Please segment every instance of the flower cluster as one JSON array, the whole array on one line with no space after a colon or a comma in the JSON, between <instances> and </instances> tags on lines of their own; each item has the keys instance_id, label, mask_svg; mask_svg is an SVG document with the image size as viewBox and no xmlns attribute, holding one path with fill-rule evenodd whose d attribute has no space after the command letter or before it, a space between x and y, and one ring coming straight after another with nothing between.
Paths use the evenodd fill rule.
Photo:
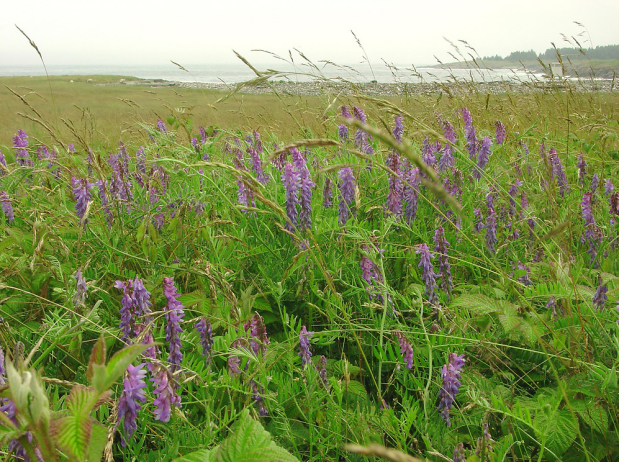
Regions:
<instances>
[{"instance_id":1,"label":"flower cluster","mask_svg":"<svg viewBox=\"0 0 620 462\"><path fill-rule=\"evenodd\" d=\"M86 211L89 202L92 198L90 191L94 186L94 184L90 183L85 179L80 179L72 178L73 190L74 197L76 201L75 209L78 217L81 221L82 220ZM84 224L86 224L88 220L84 220Z\"/></svg>"},{"instance_id":2,"label":"flower cluster","mask_svg":"<svg viewBox=\"0 0 620 462\"><path fill-rule=\"evenodd\" d=\"M449 411L455 401L455 397L459 390L461 384L460 380L461 370L465 363L464 354L460 355L456 355L455 353L450 353L448 364L444 365L441 373L443 382L439 395L440 403L438 409L441 413L441 416L445 421L449 428L451 425Z\"/></svg>"},{"instance_id":3,"label":"flower cluster","mask_svg":"<svg viewBox=\"0 0 620 462\"><path fill-rule=\"evenodd\" d=\"M606 294L608 289L606 285L600 283L595 292L593 299L593 305L595 309L602 312L604 309L605 303L608 299Z\"/></svg>"},{"instance_id":4,"label":"flower cluster","mask_svg":"<svg viewBox=\"0 0 620 462\"><path fill-rule=\"evenodd\" d=\"M165 314L166 322L166 341L169 342L169 352L168 361L171 365L171 369L173 372L179 369L182 360L181 345L179 334L185 331L179 326L184 316L184 306L176 299L181 295L175 291L174 281L172 277L164 277L163 280L164 285L163 290L167 303L163 310Z\"/></svg>"},{"instance_id":5,"label":"flower cluster","mask_svg":"<svg viewBox=\"0 0 620 462\"><path fill-rule=\"evenodd\" d=\"M7 220L11 224L14 220L14 214L12 204L8 194L6 191L0 191L0 204Z\"/></svg>"},{"instance_id":6,"label":"flower cluster","mask_svg":"<svg viewBox=\"0 0 620 462\"><path fill-rule=\"evenodd\" d=\"M495 123L496 136L495 140L497 145L500 145L504 143L506 136L506 128L502 122L498 120Z\"/></svg>"},{"instance_id":7,"label":"flower cluster","mask_svg":"<svg viewBox=\"0 0 620 462\"><path fill-rule=\"evenodd\" d=\"M267 336L266 327L263 318L258 314L254 314L246 324L244 324L244 330L250 334L250 347L254 353L258 355L260 352L264 358L266 346L271 343Z\"/></svg>"},{"instance_id":8,"label":"flower cluster","mask_svg":"<svg viewBox=\"0 0 620 462\"><path fill-rule=\"evenodd\" d=\"M348 220L351 207L350 206L354 200L355 196L355 179L352 171L350 167L344 167L337 173L340 180L339 187L340 195L341 197L339 205L339 225L343 226Z\"/></svg>"},{"instance_id":9,"label":"flower cluster","mask_svg":"<svg viewBox=\"0 0 620 462\"><path fill-rule=\"evenodd\" d=\"M306 365L311 364L311 358L312 354L310 350L310 344L309 340L315 332L308 332L304 324L301 328L299 335L299 350L298 355L300 356L302 363L302 367L305 367Z\"/></svg>"},{"instance_id":10,"label":"flower cluster","mask_svg":"<svg viewBox=\"0 0 620 462\"><path fill-rule=\"evenodd\" d=\"M439 275L441 275L440 287L447 296L449 301L451 296L453 285L448 253L449 242L446 240L443 226L438 226L434 238L435 246L434 251L439 259Z\"/></svg>"},{"instance_id":11,"label":"flower cluster","mask_svg":"<svg viewBox=\"0 0 620 462\"><path fill-rule=\"evenodd\" d=\"M13 147L15 148L15 152L16 162L21 166L32 166L33 164L30 158L28 150L28 137L24 130L19 129L17 135L13 139Z\"/></svg>"},{"instance_id":12,"label":"flower cluster","mask_svg":"<svg viewBox=\"0 0 620 462\"><path fill-rule=\"evenodd\" d=\"M155 388L153 393L156 397L153 403L156 408L154 412L155 420L163 422L169 422L173 406L181 408L181 399L176 390L176 383L170 372L166 367L160 366L156 366L152 372L153 377L149 380L154 383Z\"/></svg>"},{"instance_id":13,"label":"flower cluster","mask_svg":"<svg viewBox=\"0 0 620 462\"><path fill-rule=\"evenodd\" d=\"M119 399L118 410L118 424L122 419L126 435L122 435L121 440L122 447L126 447L126 438L129 439L133 434L137 428L137 415L141 408L140 403L146 403L146 398L144 390L147 385L145 381L147 371L143 370L144 363L137 366L129 365L126 372L123 390Z\"/></svg>"},{"instance_id":14,"label":"flower cluster","mask_svg":"<svg viewBox=\"0 0 620 462\"><path fill-rule=\"evenodd\" d=\"M399 340L399 344L400 352L403 356L403 360L405 363L407 369L411 369L413 365L413 350L411 344L407 338L405 337L403 333L399 332L394 332L393 335Z\"/></svg>"},{"instance_id":15,"label":"flower cluster","mask_svg":"<svg viewBox=\"0 0 620 462\"><path fill-rule=\"evenodd\" d=\"M87 292L87 288L84 276L83 278L81 269L78 269L75 275L77 285L77 289L75 294L73 298L73 302L74 306L82 306L84 305Z\"/></svg>"},{"instance_id":16,"label":"flower cluster","mask_svg":"<svg viewBox=\"0 0 620 462\"><path fill-rule=\"evenodd\" d=\"M423 271L422 279L426 286L425 295L428 299L429 303L433 305L439 301L436 292L436 283L435 279L437 275L434 270L431 260L433 257L427 244L423 243L418 245L415 252L420 255L421 259L418 267L422 267Z\"/></svg>"},{"instance_id":17,"label":"flower cluster","mask_svg":"<svg viewBox=\"0 0 620 462\"><path fill-rule=\"evenodd\" d=\"M212 326L205 317L200 317L194 326L199 334L200 338L200 344L202 347L202 356L206 357L208 363L210 359L211 350L213 345Z\"/></svg>"}]
</instances>

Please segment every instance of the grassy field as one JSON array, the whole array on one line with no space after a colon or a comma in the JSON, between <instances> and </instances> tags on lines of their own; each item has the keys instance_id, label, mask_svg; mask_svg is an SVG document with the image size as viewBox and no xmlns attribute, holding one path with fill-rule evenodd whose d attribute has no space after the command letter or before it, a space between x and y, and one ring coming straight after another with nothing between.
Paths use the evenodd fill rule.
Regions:
<instances>
[{"instance_id":1,"label":"grassy field","mask_svg":"<svg viewBox=\"0 0 620 462\"><path fill-rule=\"evenodd\" d=\"M618 461L618 267L618 94L579 91L579 87L523 94L485 94L465 85L457 92L383 98L362 94L303 97L234 94L173 88L96 84L117 82L121 77L0 78L0 384L0 446L3 452L47 460L208 462L213 460L352 461L380 460L387 448L429 461Z\"/></svg>"}]
</instances>

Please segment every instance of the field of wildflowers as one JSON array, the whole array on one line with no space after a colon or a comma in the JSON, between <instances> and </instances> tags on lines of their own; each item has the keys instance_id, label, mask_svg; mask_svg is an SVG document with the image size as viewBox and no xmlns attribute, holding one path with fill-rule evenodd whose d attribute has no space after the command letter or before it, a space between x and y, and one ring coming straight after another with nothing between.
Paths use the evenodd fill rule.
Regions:
<instances>
[{"instance_id":1,"label":"field of wildflowers","mask_svg":"<svg viewBox=\"0 0 620 462\"><path fill-rule=\"evenodd\" d=\"M488 95L450 96L430 117L419 117L403 104L358 94L326 105L321 133L300 129L298 138L282 141L271 131L221 127L216 120L195 121L187 111L134 127L140 134L111 152L96 148L75 129L71 138L56 136L51 123L47 139L20 130L0 148L0 330L1 438L3 452L21 460L191 461L416 460L491 461L612 461L618 458L618 96L580 93L567 82L541 90L538 107L524 104L528 96L507 95L505 111L490 112Z\"/></svg>"}]
</instances>

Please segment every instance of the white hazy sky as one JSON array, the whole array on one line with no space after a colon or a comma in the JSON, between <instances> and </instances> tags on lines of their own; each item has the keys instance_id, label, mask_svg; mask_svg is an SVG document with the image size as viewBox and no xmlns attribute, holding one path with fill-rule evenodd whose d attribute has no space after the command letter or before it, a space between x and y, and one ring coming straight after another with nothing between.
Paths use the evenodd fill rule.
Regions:
<instances>
[{"instance_id":1,"label":"white hazy sky","mask_svg":"<svg viewBox=\"0 0 620 462\"><path fill-rule=\"evenodd\" d=\"M4 0L0 10L0 66L38 65L38 56L14 25L23 29L40 49L48 65L164 65L173 60L184 65L237 63L233 48L254 63L273 63L268 56L251 50L264 49L286 57L289 50L298 49L314 62L326 59L341 64L353 64L362 61L362 54L351 33L351 29L357 34L373 63L384 61L401 65L435 64L435 55L445 62L452 61L448 54L452 49L444 37L456 44L465 39L481 56L498 54L504 56L512 51L533 49L540 54L554 42L558 47L567 45L561 35L578 37L583 46L619 44L619 0L431 0L421 1L317 0L311 1L277 0L222 0L216 1L162 0ZM574 21L582 23L586 29L577 26ZM468 51L460 44L461 51Z\"/></svg>"}]
</instances>

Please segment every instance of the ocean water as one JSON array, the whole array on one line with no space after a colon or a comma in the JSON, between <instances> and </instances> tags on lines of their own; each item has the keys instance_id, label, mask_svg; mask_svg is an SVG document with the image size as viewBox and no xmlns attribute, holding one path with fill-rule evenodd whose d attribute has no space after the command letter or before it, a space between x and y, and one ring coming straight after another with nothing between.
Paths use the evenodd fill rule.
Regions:
<instances>
[{"instance_id":1,"label":"ocean water","mask_svg":"<svg viewBox=\"0 0 620 462\"><path fill-rule=\"evenodd\" d=\"M501 69L497 70L459 69L448 70L425 67L399 66L395 68L380 64L371 66L359 64L347 66L334 66L321 63L317 64L318 69L307 66L292 66L284 63L276 65L254 65L261 73L270 69L275 69L283 73L272 76L272 80L289 80L295 82L309 82L318 78L341 79L358 83L365 83L375 80L380 83L406 82L410 83L433 82L445 82L457 80L472 81L495 81L508 80L529 81L533 76L521 70ZM50 75L118 75L149 79L160 79L183 82L222 83L232 84L249 80L256 77L255 73L243 63L236 64L190 65L185 66L189 72L183 71L173 64L144 66L73 66L51 65L47 68ZM42 66L0 66L0 76L41 76L46 74Z\"/></svg>"}]
</instances>

